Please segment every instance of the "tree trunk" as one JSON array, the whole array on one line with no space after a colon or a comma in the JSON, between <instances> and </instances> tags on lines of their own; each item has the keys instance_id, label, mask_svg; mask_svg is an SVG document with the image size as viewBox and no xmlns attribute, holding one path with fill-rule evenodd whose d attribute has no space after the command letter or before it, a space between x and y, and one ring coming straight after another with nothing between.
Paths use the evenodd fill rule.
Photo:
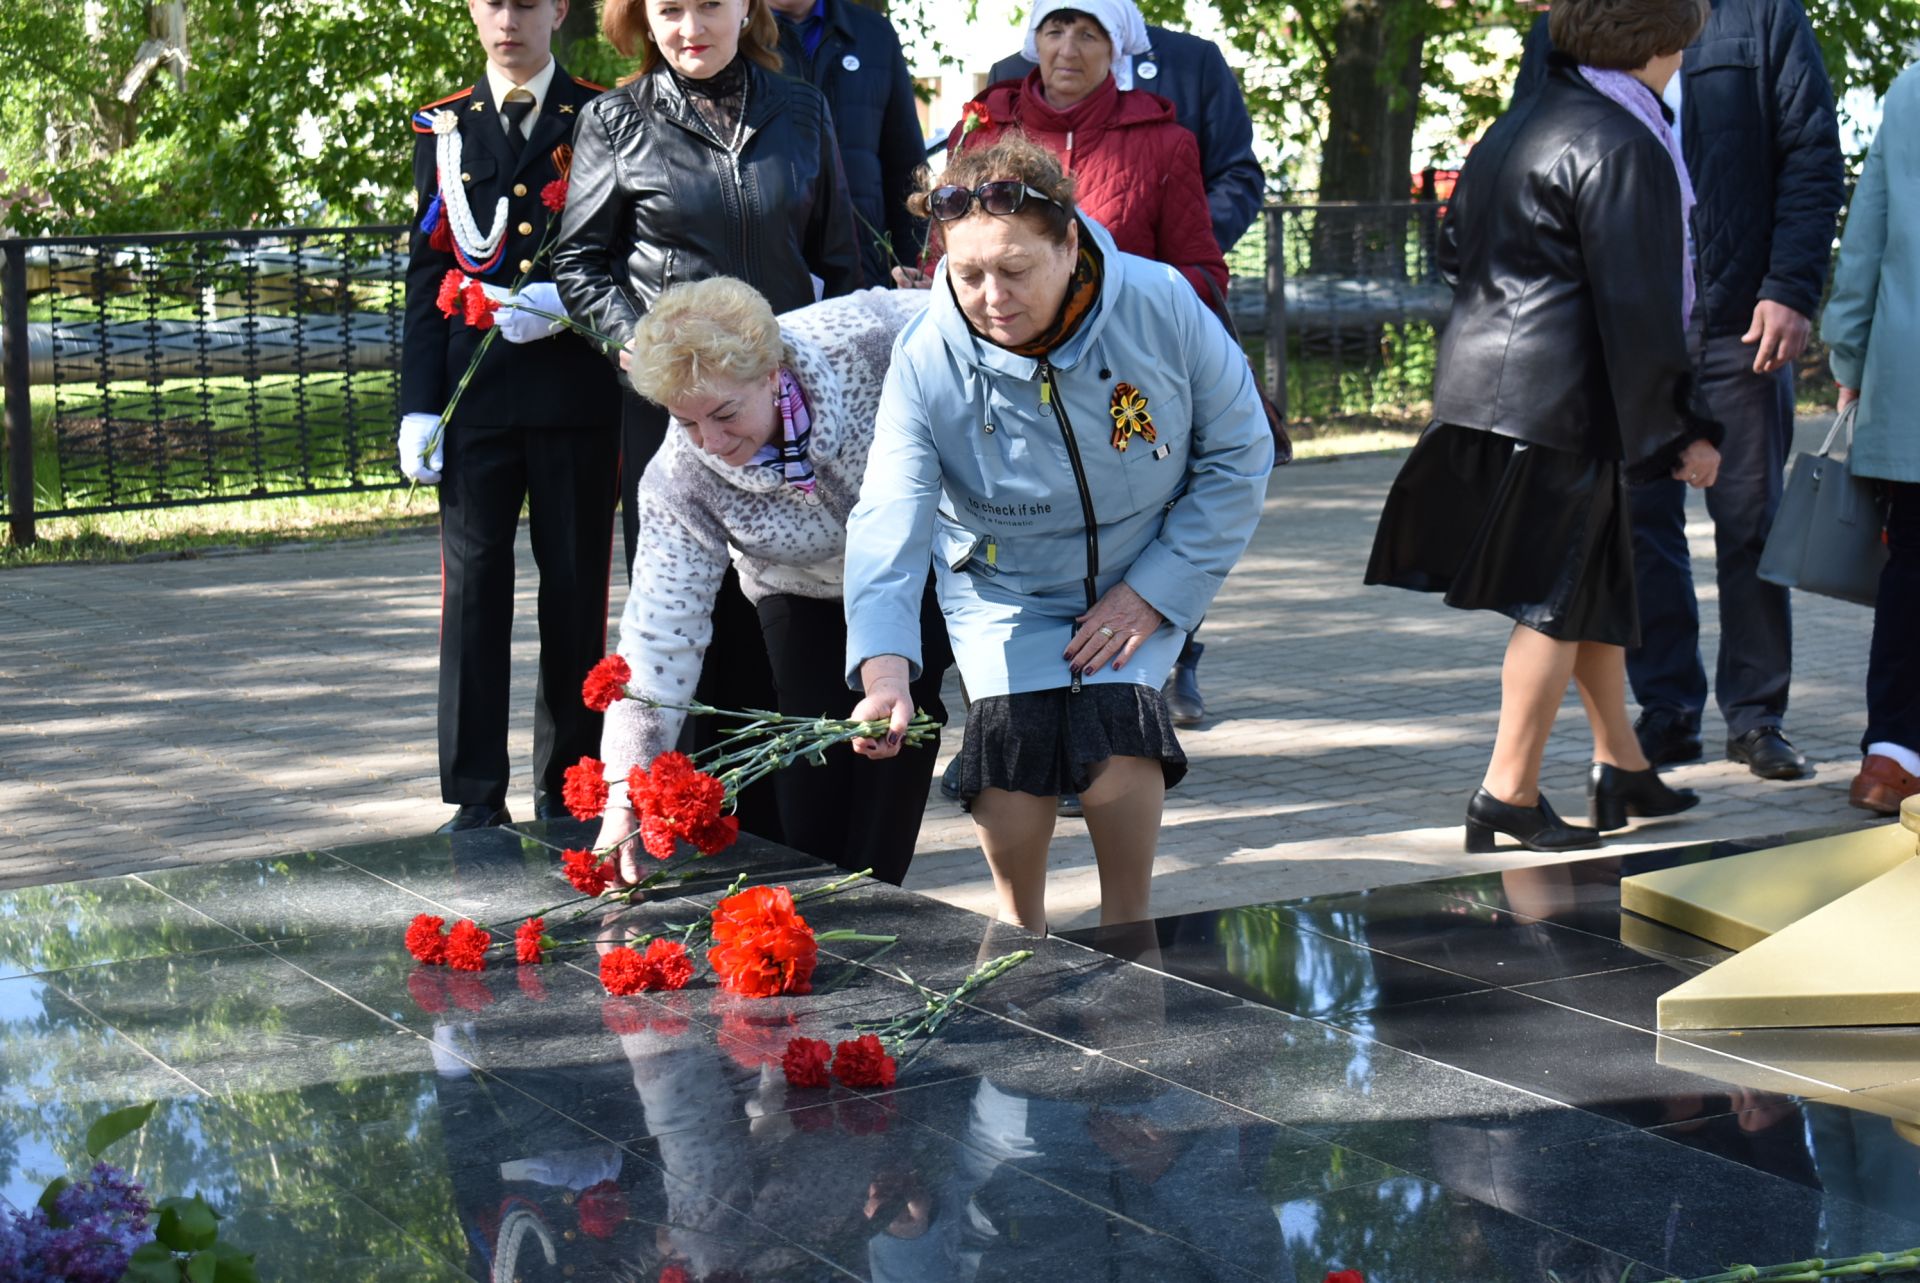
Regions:
<instances>
[{"instance_id":1,"label":"tree trunk","mask_svg":"<svg viewBox=\"0 0 1920 1283\"><path fill-rule=\"evenodd\" d=\"M1428 0L1344 0L1340 20L1332 33L1333 57L1327 73L1329 127L1321 155L1320 201L1406 202L1411 196L1411 160L1417 101L1423 80L1423 37L1419 13ZM1314 232L1313 259L1315 270L1348 275L1399 271L1404 259L1404 223L1376 211L1322 212Z\"/></svg>"}]
</instances>

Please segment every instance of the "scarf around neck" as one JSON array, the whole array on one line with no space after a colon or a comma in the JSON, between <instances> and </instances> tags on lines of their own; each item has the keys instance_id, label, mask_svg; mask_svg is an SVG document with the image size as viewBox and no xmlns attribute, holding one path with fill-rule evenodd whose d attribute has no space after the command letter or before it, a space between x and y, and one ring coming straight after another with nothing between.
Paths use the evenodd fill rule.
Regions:
<instances>
[{"instance_id":1,"label":"scarf around neck","mask_svg":"<svg viewBox=\"0 0 1920 1283\"><path fill-rule=\"evenodd\" d=\"M1683 241L1682 288L1682 314L1683 330L1690 326L1695 302L1695 284L1691 219L1697 196L1683 155L1669 124L1660 99L1647 85L1628 73L1581 65L1579 69L1581 75L1593 88L1634 115L1661 141L1673 165L1680 189Z\"/></svg>"}]
</instances>

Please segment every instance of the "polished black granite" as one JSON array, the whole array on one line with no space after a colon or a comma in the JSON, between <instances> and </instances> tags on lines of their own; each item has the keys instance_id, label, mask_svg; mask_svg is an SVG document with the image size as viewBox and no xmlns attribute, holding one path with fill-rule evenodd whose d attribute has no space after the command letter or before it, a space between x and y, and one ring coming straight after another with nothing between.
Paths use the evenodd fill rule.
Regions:
<instances>
[{"instance_id":1,"label":"polished black granite","mask_svg":"<svg viewBox=\"0 0 1920 1283\"><path fill-rule=\"evenodd\" d=\"M1660 1038L1651 1019L1659 993L1720 956L1710 945L1621 917L1619 875L1725 850L1702 848L1254 907L1040 940L927 899L871 883L805 907L815 927L898 935L896 944L829 943L808 996L754 1002L725 997L704 976L685 992L609 999L596 981L593 956L469 976L414 966L399 937L419 911L499 921L570 898L547 842L585 844L578 826L557 825L319 852L0 894L0 1198L23 1206L53 1174L78 1166L85 1123L121 1104L162 1102L142 1137L112 1154L159 1193L202 1191L228 1216L222 1235L260 1253L263 1277L290 1280L658 1280L877 1280L885 1282L1319 1280L1347 1268L1375 1283L1609 1283L1920 1242L1920 1151L1858 1101L1920 1077L1920 1037L1859 1037L1816 1066L1792 1039ZM891 1091L790 1090L776 1063L789 1037L838 1038L916 1004L904 975L947 989L985 958L1024 946L1035 954L943 1035L905 1059ZM748 839L610 925L593 918L555 932L572 940L693 917L737 873L807 888L834 875L791 852Z\"/></svg>"}]
</instances>

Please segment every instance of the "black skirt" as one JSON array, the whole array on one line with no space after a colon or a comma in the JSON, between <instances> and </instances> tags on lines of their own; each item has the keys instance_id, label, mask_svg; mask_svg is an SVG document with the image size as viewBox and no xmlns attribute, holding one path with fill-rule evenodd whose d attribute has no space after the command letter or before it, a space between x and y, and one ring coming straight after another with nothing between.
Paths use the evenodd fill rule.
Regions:
<instances>
[{"instance_id":1,"label":"black skirt","mask_svg":"<svg viewBox=\"0 0 1920 1283\"><path fill-rule=\"evenodd\" d=\"M1179 745L1161 691L1134 683L1084 684L1077 694L1065 688L981 698L970 704L958 765L961 797L970 800L986 787L1046 796L1085 792L1091 781L1088 767L1115 755L1159 760L1167 788L1173 788L1187 773L1187 758Z\"/></svg>"},{"instance_id":2,"label":"black skirt","mask_svg":"<svg viewBox=\"0 0 1920 1283\"><path fill-rule=\"evenodd\" d=\"M1375 538L1365 582L1440 593L1451 607L1497 611L1551 638L1633 647L1640 644L1630 524L1622 465L1612 461L1525 443L1489 432L1435 423L1419 438L1392 487Z\"/></svg>"}]
</instances>

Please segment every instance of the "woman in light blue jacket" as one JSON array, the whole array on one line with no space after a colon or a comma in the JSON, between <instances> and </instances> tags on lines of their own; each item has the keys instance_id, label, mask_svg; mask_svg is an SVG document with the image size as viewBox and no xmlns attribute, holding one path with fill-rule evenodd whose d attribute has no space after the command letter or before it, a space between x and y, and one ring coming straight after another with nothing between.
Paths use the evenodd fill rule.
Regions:
<instances>
[{"instance_id":1,"label":"woman in light blue jacket","mask_svg":"<svg viewBox=\"0 0 1920 1283\"><path fill-rule=\"evenodd\" d=\"M1853 805L1882 814L1897 814L1902 800L1920 792L1920 618L1920 359L1920 151L1920 66L1903 72L1888 92L1880 129L1853 197L1829 303L1820 323L1843 408L1859 401L1850 461L1853 473L1883 481L1888 504L1886 534L1890 555L1879 584L1868 672L1868 729L1863 739L1864 761L1849 791Z\"/></svg>"},{"instance_id":2,"label":"woman in light blue jacket","mask_svg":"<svg viewBox=\"0 0 1920 1283\"><path fill-rule=\"evenodd\" d=\"M859 503L848 522L848 681L866 694L853 715L891 720L889 736L854 746L870 757L891 757L912 710L907 683L920 672L919 591L931 556L941 607L972 704L960 757L961 784L997 887L1000 919L1043 932L1045 867L1060 793L1079 792L1100 870L1103 924L1144 920L1165 790L1186 771L1160 689L1188 631L1196 626L1255 531L1274 451L1245 356L1172 268L1119 252L1101 227L1073 211L1072 184L1051 154L1017 135L957 156L917 206L943 224L948 252L935 273L929 311L906 326L895 346Z\"/></svg>"}]
</instances>

